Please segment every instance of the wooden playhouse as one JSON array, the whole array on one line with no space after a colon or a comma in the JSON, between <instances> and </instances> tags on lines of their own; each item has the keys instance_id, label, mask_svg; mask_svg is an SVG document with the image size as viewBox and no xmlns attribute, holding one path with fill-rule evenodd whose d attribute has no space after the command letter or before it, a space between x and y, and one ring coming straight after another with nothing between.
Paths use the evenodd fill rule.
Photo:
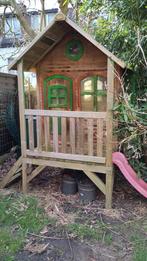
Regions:
<instances>
[{"instance_id":1,"label":"wooden playhouse","mask_svg":"<svg viewBox=\"0 0 147 261\"><path fill-rule=\"evenodd\" d=\"M2 182L0 187L4 187L8 183L10 179L14 179L18 168L22 165L22 188L25 193L27 190L27 184L43 170L46 166L50 166L81 170L93 181L106 198L106 208L110 208L112 203L113 181L114 176L113 171L112 157L113 145L113 114L112 110L114 102L120 90L120 83L119 79L125 66L124 62L120 60L86 33L77 25L61 13L58 13L52 23L32 41L30 45L25 49L17 59L12 62L10 68L18 71L19 104L20 108L21 144L22 155L15 165ZM24 97L24 72L31 71L36 72L37 80L37 109L31 108L25 108ZM36 167L31 174L27 174L27 166L32 164ZM103 173L106 177L104 182L100 179L96 173Z\"/></svg>"}]
</instances>

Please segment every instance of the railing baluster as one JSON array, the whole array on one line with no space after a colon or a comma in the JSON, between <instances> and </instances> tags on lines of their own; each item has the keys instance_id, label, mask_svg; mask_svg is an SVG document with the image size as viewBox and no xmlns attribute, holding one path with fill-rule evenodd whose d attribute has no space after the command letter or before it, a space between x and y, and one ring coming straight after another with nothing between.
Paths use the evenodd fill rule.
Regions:
<instances>
[{"instance_id":1,"label":"railing baluster","mask_svg":"<svg viewBox=\"0 0 147 261\"><path fill-rule=\"evenodd\" d=\"M65 153L66 152L66 148L67 144L66 145L67 141L67 122L65 117L64 117L62 118L61 119L61 136L62 148L62 152Z\"/></svg>"},{"instance_id":2,"label":"railing baluster","mask_svg":"<svg viewBox=\"0 0 147 261\"><path fill-rule=\"evenodd\" d=\"M37 116L37 145L38 151L41 151L42 149L42 133L41 128L42 130L41 121L41 116Z\"/></svg>"},{"instance_id":3,"label":"railing baluster","mask_svg":"<svg viewBox=\"0 0 147 261\"><path fill-rule=\"evenodd\" d=\"M50 126L49 117L44 117L44 126L45 140L45 150L48 151L49 151L50 147Z\"/></svg>"},{"instance_id":4,"label":"railing baluster","mask_svg":"<svg viewBox=\"0 0 147 261\"><path fill-rule=\"evenodd\" d=\"M104 127L104 123L103 119L98 119L97 122L97 156L103 156L103 141L104 143L103 137Z\"/></svg>"},{"instance_id":5,"label":"railing baluster","mask_svg":"<svg viewBox=\"0 0 147 261\"><path fill-rule=\"evenodd\" d=\"M29 136L28 134L29 142L29 148L30 150L34 150L34 130L33 119L33 115L30 115L28 118L28 122Z\"/></svg>"},{"instance_id":6,"label":"railing baluster","mask_svg":"<svg viewBox=\"0 0 147 261\"><path fill-rule=\"evenodd\" d=\"M71 151L74 155L75 153L75 118L70 118L70 139Z\"/></svg>"},{"instance_id":7,"label":"railing baluster","mask_svg":"<svg viewBox=\"0 0 147 261\"><path fill-rule=\"evenodd\" d=\"M91 155L92 157L93 153L93 141L94 143L93 138L93 119L88 119L87 121L88 135L88 155Z\"/></svg>"},{"instance_id":8,"label":"railing baluster","mask_svg":"<svg viewBox=\"0 0 147 261\"><path fill-rule=\"evenodd\" d=\"M58 117L53 117L53 150L54 152L58 152L59 148L58 147Z\"/></svg>"},{"instance_id":9,"label":"railing baluster","mask_svg":"<svg viewBox=\"0 0 147 261\"><path fill-rule=\"evenodd\" d=\"M84 145L84 120L85 119L81 118L79 120L79 137L80 143L79 154L83 155L82 154L84 155L84 147L83 149Z\"/></svg>"},{"instance_id":10,"label":"railing baluster","mask_svg":"<svg viewBox=\"0 0 147 261\"><path fill-rule=\"evenodd\" d=\"M80 119L78 118L76 118L76 151L77 149L76 153L79 154L80 150Z\"/></svg>"}]
</instances>

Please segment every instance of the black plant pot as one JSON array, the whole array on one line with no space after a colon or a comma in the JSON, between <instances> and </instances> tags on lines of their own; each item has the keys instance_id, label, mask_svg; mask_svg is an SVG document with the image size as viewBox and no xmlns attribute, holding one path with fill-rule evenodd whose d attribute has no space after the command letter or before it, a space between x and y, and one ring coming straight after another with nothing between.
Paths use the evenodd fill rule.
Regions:
<instances>
[{"instance_id":1,"label":"black plant pot","mask_svg":"<svg viewBox=\"0 0 147 261\"><path fill-rule=\"evenodd\" d=\"M78 188L80 199L81 201L85 202L89 202L95 200L97 195L97 191L96 186L90 181L86 181L88 180L84 181L83 180L78 183Z\"/></svg>"},{"instance_id":2,"label":"black plant pot","mask_svg":"<svg viewBox=\"0 0 147 261\"><path fill-rule=\"evenodd\" d=\"M72 195L76 194L78 190L77 183L74 177L70 175L63 175L61 186L61 192L66 195Z\"/></svg>"}]
</instances>

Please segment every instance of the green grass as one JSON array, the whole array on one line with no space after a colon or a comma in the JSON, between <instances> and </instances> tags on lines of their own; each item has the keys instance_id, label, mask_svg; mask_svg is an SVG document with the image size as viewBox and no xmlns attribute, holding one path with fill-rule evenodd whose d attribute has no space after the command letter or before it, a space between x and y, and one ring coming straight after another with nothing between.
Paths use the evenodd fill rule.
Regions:
<instances>
[{"instance_id":1,"label":"green grass","mask_svg":"<svg viewBox=\"0 0 147 261\"><path fill-rule=\"evenodd\" d=\"M134 261L147 261L147 241L145 242L140 241L136 243L134 247L133 260Z\"/></svg>"},{"instance_id":2,"label":"green grass","mask_svg":"<svg viewBox=\"0 0 147 261\"><path fill-rule=\"evenodd\" d=\"M84 239L100 241L104 241L107 244L111 244L112 240L112 236L111 235L103 225L99 223L96 227L91 227L90 225L86 224L73 223L68 225L67 224L67 228L70 234L71 232L73 235L78 237L83 240Z\"/></svg>"},{"instance_id":3,"label":"green grass","mask_svg":"<svg viewBox=\"0 0 147 261\"><path fill-rule=\"evenodd\" d=\"M147 261L147 239L142 237L142 236L139 232L138 230L138 233L133 234L130 239L133 245L133 261Z\"/></svg>"},{"instance_id":4,"label":"green grass","mask_svg":"<svg viewBox=\"0 0 147 261\"><path fill-rule=\"evenodd\" d=\"M53 222L49 220L45 215L44 211L40 208L39 209L37 201L35 198L22 195L18 194L14 194L10 196L6 196L0 195L0 261L10 261L14 260L15 253L17 253L22 247L25 241L26 236L28 232L33 233L37 233L46 225Z\"/></svg>"}]
</instances>

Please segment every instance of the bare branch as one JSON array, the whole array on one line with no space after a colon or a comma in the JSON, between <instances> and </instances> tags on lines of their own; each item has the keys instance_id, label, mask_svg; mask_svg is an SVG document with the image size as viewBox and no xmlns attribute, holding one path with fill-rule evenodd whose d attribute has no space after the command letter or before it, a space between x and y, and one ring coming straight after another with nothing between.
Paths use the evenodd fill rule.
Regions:
<instances>
[{"instance_id":1,"label":"bare branch","mask_svg":"<svg viewBox=\"0 0 147 261\"><path fill-rule=\"evenodd\" d=\"M20 7L23 7L23 4L19 4L15 1L17 0L0 0L0 6L5 6L3 7L9 6L13 8L16 16L18 19L21 25L24 30L29 36L30 38L34 38L36 35L36 34L32 28L31 27L26 18L24 13L22 13L22 11Z\"/></svg>"}]
</instances>

